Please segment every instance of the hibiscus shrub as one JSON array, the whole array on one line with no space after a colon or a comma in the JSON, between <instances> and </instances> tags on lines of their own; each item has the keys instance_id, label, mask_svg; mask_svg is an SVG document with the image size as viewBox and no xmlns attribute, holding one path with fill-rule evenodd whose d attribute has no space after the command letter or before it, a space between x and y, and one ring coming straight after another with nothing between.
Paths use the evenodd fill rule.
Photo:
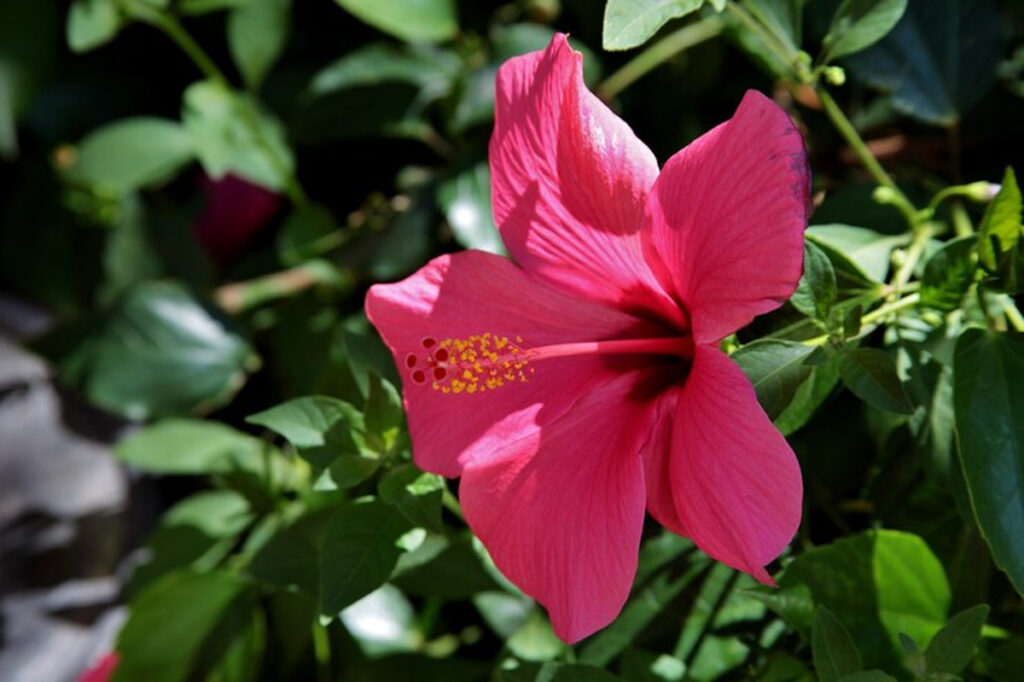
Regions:
<instances>
[{"instance_id":1,"label":"hibiscus shrub","mask_svg":"<svg viewBox=\"0 0 1024 682\"><path fill-rule=\"evenodd\" d=\"M1020 680L1024 653L1024 314L1024 224L1016 167L1024 144L1024 12L1018 2L987 0L537 0L478 2L447 0L74 0L0 6L1 263L5 289L51 313L22 339L50 361L65 387L126 422L115 453L128 469L155 478L169 504L122 570L128 615L111 654L84 678L129 681L384 680Z\"/></svg>"}]
</instances>

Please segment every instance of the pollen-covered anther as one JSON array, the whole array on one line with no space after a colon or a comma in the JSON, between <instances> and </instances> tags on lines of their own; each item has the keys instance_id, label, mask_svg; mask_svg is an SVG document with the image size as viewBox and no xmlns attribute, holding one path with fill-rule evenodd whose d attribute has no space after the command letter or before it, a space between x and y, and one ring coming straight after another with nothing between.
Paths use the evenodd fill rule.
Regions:
<instances>
[{"instance_id":1,"label":"pollen-covered anther","mask_svg":"<svg viewBox=\"0 0 1024 682\"><path fill-rule=\"evenodd\" d=\"M497 389L511 382L526 382L533 369L527 367L529 355L520 336L511 337L496 335L489 332L461 338L447 338L439 341L431 337L421 339L422 353L409 353L406 357L406 367L413 384L424 384L429 380L431 388L447 394L473 394Z\"/></svg>"}]
</instances>

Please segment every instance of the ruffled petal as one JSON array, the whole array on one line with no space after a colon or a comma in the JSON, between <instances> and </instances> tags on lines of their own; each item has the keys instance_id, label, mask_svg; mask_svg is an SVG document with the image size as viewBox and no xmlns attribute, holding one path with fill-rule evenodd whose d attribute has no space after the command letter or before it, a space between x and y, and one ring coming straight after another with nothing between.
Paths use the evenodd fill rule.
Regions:
<instances>
[{"instance_id":1,"label":"ruffled petal","mask_svg":"<svg viewBox=\"0 0 1024 682\"><path fill-rule=\"evenodd\" d=\"M403 379L403 396L410 428L414 457L420 468L451 477L458 476L467 461L537 431L541 424L558 417L591 388L621 373L608 358L595 355L549 359L520 366L511 351L553 344L658 335L651 325L616 309L567 295L531 276L504 258L476 250L437 258L401 283L371 286L366 302L366 313L390 349ZM480 366L469 365L438 380L430 359L444 347L450 361L457 354L475 353ZM487 363L488 352L508 360Z\"/></svg>"},{"instance_id":2,"label":"ruffled petal","mask_svg":"<svg viewBox=\"0 0 1024 682\"><path fill-rule=\"evenodd\" d=\"M585 88L582 78L582 55L572 50L563 34L558 34L546 50L511 59L498 72L495 129L489 146L494 215L509 253L528 271L580 296L626 307L640 307L676 317L679 311L663 293L644 259L640 233L647 194L659 171L655 157L626 124Z\"/></svg>"},{"instance_id":3,"label":"ruffled petal","mask_svg":"<svg viewBox=\"0 0 1024 682\"><path fill-rule=\"evenodd\" d=\"M644 237L645 252L664 285L687 306L697 343L716 342L750 322L754 316L773 310L792 294L802 273L803 235L809 212L809 173L803 139L785 112L769 99L756 91L748 91L733 117L693 142L670 159L653 187L648 203Z\"/></svg>"},{"instance_id":4,"label":"ruffled petal","mask_svg":"<svg viewBox=\"0 0 1024 682\"><path fill-rule=\"evenodd\" d=\"M776 558L795 535L801 516L802 484L798 461L787 443L759 406L752 385L735 363L715 348L698 345L689 376L678 393L670 441L662 437L662 446L645 448L649 510L664 525L674 532L690 537L707 554L768 584L773 583L763 566ZM669 495L675 504L667 504Z\"/></svg>"},{"instance_id":5,"label":"ruffled petal","mask_svg":"<svg viewBox=\"0 0 1024 682\"><path fill-rule=\"evenodd\" d=\"M547 607L556 635L571 644L612 622L626 602L635 573L644 515L644 480L639 448L649 433L654 415L651 402L632 399L638 373L632 371L586 394L571 410L528 437L502 444L490 455L466 464L459 492L467 523L488 549L498 568L526 593Z\"/></svg>"}]
</instances>

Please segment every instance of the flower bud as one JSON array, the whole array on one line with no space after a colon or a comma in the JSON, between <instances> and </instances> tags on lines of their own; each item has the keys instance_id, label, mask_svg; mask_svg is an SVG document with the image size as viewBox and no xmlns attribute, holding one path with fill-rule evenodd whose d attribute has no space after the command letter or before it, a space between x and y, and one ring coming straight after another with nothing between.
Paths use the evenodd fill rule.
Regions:
<instances>
[{"instance_id":1,"label":"flower bud","mask_svg":"<svg viewBox=\"0 0 1024 682\"><path fill-rule=\"evenodd\" d=\"M842 86L846 81L846 75L844 69L838 66L827 66L823 72L823 76L828 83L835 86Z\"/></svg>"}]
</instances>

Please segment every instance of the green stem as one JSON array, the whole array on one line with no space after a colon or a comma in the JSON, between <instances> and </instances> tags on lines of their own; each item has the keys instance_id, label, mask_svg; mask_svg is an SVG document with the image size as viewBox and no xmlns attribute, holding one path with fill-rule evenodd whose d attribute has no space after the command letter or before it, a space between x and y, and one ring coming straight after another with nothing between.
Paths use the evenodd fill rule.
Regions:
<instances>
[{"instance_id":1,"label":"green stem","mask_svg":"<svg viewBox=\"0 0 1024 682\"><path fill-rule=\"evenodd\" d=\"M596 93L602 100L609 101L623 90L662 63L681 52L718 35L724 27L724 22L719 16L715 15L685 26L672 33L645 49L602 82L596 89Z\"/></svg>"},{"instance_id":2,"label":"green stem","mask_svg":"<svg viewBox=\"0 0 1024 682\"><path fill-rule=\"evenodd\" d=\"M444 487L442 495L442 505L458 518L463 521L465 520L461 507L458 501L448 488Z\"/></svg>"},{"instance_id":3,"label":"green stem","mask_svg":"<svg viewBox=\"0 0 1024 682\"><path fill-rule=\"evenodd\" d=\"M915 227L912 241L906 252L904 260L892 277L892 298L898 298L909 281L932 235L932 231L926 223Z\"/></svg>"},{"instance_id":4,"label":"green stem","mask_svg":"<svg viewBox=\"0 0 1024 682\"><path fill-rule=\"evenodd\" d=\"M773 52L787 67L796 68L797 54L788 46L783 43L775 34L770 31L733 0L726 2L725 8L727 12L745 26L761 40L769 50ZM810 76L806 72L806 68L798 69L798 76L803 80Z\"/></svg>"},{"instance_id":5,"label":"green stem","mask_svg":"<svg viewBox=\"0 0 1024 682\"><path fill-rule=\"evenodd\" d=\"M312 638L315 658L317 662L317 677L319 682L330 682L332 678L330 642L328 630L318 620L314 620L312 627Z\"/></svg>"},{"instance_id":6,"label":"green stem","mask_svg":"<svg viewBox=\"0 0 1024 682\"><path fill-rule=\"evenodd\" d=\"M1002 301L1005 317L1014 330L1020 332L1024 331L1024 317L1018 309L1011 296L1004 296Z\"/></svg>"},{"instance_id":7,"label":"green stem","mask_svg":"<svg viewBox=\"0 0 1024 682\"><path fill-rule=\"evenodd\" d=\"M914 293L896 301L888 303L864 315L861 320L862 326L866 327L877 322L890 315L901 310L917 305L920 301L920 293ZM832 337L829 335L824 335L800 342L810 346L817 346L825 344Z\"/></svg>"},{"instance_id":8,"label":"green stem","mask_svg":"<svg viewBox=\"0 0 1024 682\"><path fill-rule=\"evenodd\" d=\"M852 124L835 101L822 85L816 85L816 91L826 113L834 125L850 146L866 169L879 184L892 190L908 204L910 203L896 184L870 151Z\"/></svg>"},{"instance_id":9,"label":"green stem","mask_svg":"<svg viewBox=\"0 0 1024 682\"><path fill-rule=\"evenodd\" d=\"M177 44L207 78L225 86L228 86L228 79L204 50L191 36L174 16L166 12L154 10L147 11L143 17L147 21L162 31Z\"/></svg>"}]
</instances>

